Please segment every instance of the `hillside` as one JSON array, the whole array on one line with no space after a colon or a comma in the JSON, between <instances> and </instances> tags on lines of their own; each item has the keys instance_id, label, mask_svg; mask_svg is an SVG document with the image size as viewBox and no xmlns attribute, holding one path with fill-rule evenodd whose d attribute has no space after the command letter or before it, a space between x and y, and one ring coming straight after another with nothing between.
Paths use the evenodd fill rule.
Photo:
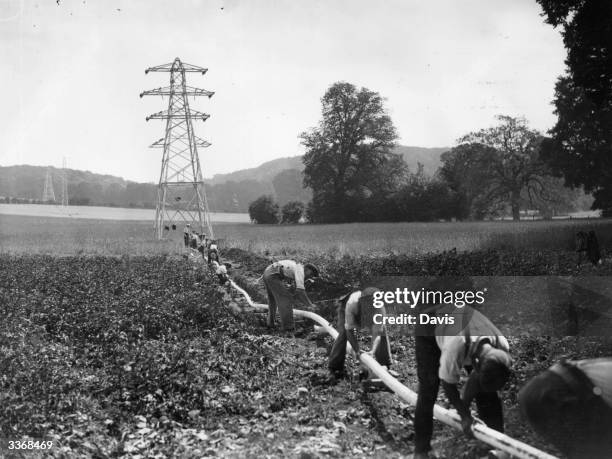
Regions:
<instances>
[{"instance_id":1,"label":"hillside","mask_svg":"<svg viewBox=\"0 0 612 459\"><path fill-rule=\"evenodd\" d=\"M124 207L153 207L155 200L155 185L151 184L128 181L120 177L67 168L66 173L70 202L75 205L108 205ZM60 200L61 184L61 169L50 167L23 165L0 167L0 196L32 200L41 200L47 170L50 170L56 199Z\"/></svg>"},{"instance_id":2,"label":"hillside","mask_svg":"<svg viewBox=\"0 0 612 459\"><path fill-rule=\"evenodd\" d=\"M411 171L416 171L419 162L424 166L424 172L428 175L433 175L441 165L441 155L445 152L451 149L447 147L438 147L430 148L410 146L401 146L401 145L395 148L395 153L401 154L408 165Z\"/></svg>"},{"instance_id":3,"label":"hillside","mask_svg":"<svg viewBox=\"0 0 612 459\"><path fill-rule=\"evenodd\" d=\"M303 170L302 156L295 156L276 159L263 163L258 167L241 170L225 174L216 174L208 182L212 184L219 184L231 181L238 181L250 179L262 182L270 182L280 172L287 169L292 169ZM427 148L423 147L406 146L398 145L394 151L396 153L401 154L412 171L416 170L418 162L423 164L425 173L429 175L433 175L441 164L440 157L442 153L450 149L446 147Z\"/></svg>"},{"instance_id":4,"label":"hillside","mask_svg":"<svg viewBox=\"0 0 612 459\"><path fill-rule=\"evenodd\" d=\"M236 212L246 212L250 202L263 194L274 194L281 205L291 200L309 201L311 194L310 190L302 188L301 177L303 165L301 156L281 158L266 162L255 168L245 169L226 174L218 174L206 181L206 191L211 209L215 211ZM70 203L76 205L92 205L151 208L155 206L156 198L156 185L152 183L138 183L114 176L78 170L67 169L67 177ZM19 165L0 167L0 197L22 200L41 200L47 168L50 170L57 200L60 199L61 181L61 170L53 167L49 168L41 166ZM396 152L402 155L412 170L416 169L418 161L423 164L426 173L433 174L440 164L440 156L447 148L429 148L398 146Z\"/></svg>"},{"instance_id":5,"label":"hillside","mask_svg":"<svg viewBox=\"0 0 612 459\"><path fill-rule=\"evenodd\" d=\"M283 170L292 169L303 170L302 156L294 156L275 159L261 164L259 167L244 169L224 174L215 174L211 179L207 179L206 182L215 185L231 181L239 182L245 180L255 180L261 182L271 182L276 175Z\"/></svg>"}]
</instances>

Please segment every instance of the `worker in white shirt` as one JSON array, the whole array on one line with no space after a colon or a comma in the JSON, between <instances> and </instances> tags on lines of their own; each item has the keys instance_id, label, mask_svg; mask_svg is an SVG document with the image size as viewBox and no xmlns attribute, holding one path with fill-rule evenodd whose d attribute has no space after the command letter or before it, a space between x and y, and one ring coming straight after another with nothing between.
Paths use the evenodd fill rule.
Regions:
<instances>
[{"instance_id":1,"label":"worker in white shirt","mask_svg":"<svg viewBox=\"0 0 612 459\"><path fill-rule=\"evenodd\" d=\"M219 262L220 260L218 246L215 240L211 240L209 245L208 248L207 254L208 262L211 263L215 261Z\"/></svg>"},{"instance_id":2,"label":"worker in white shirt","mask_svg":"<svg viewBox=\"0 0 612 459\"><path fill-rule=\"evenodd\" d=\"M318 270L313 264L300 264L292 260L283 260L274 263L267 267L263 274L263 280L268 296L269 302L268 319L267 324L269 328L274 328L277 307L280 315L281 326L283 330L290 330L294 328L293 309L293 305L296 300L306 306L314 307L307 295L305 289L305 282L319 276Z\"/></svg>"},{"instance_id":3,"label":"worker in white shirt","mask_svg":"<svg viewBox=\"0 0 612 459\"><path fill-rule=\"evenodd\" d=\"M503 410L501 401L497 393L509 379L511 363L508 341L487 317L467 305L459 310L464 318L455 315L455 323L420 324L415 327L415 353L419 386L414 420L415 440L415 448L414 459L424 459L429 457L430 445L433 429L433 411L441 382L448 399L460 415L463 431L469 437L473 436L472 427L473 421L470 410L471 403L475 398L479 416L488 427L503 432ZM454 313L455 306L451 304L433 308L428 311L429 316L445 317ZM464 367L469 374L462 397L459 392L458 386Z\"/></svg>"},{"instance_id":4,"label":"worker in white shirt","mask_svg":"<svg viewBox=\"0 0 612 459\"><path fill-rule=\"evenodd\" d=\"M217 261L212 261L211 266L218 278L220 285L225 285L229 280L229 278L227 272L227 267L225 264L221 264Z\"/></svg>"},{"instance_id":5,"label":"worker in white shirt","mask_svg":"<svg viewBox=\"0 0 612 459\"><path fill-rule=\"evenodd\" d=\"M389 343L385 325L377 325L372 321L374 308L372 304L373 296L380 289L373 287L369 287L361 291L356 291L341 298L338 305L337 314L337 321L338 335L332 347L328 362L329 371L334 381L344 376L344 371L347 341L351 344L357 358L360 350L356 334L358 330L366 329L372 336L372 347L370 352L381 365L390 367L391 359ZM385 315L384 310L380 311Z\"/></svg>"},{"instance_id":6,"label":"worker in white shirt","mask_svg":"<svg viewBox=\"0 0 612 459\"><path fill-rule=\"evenodd\" d=\"M519 392L519 405L523 416L536 431L555 446L570 459L605 459L612 458L612 358L597 358L577 361L565 360L555 364L547 370L530 380Z\"/></svg>"}]
</instances>

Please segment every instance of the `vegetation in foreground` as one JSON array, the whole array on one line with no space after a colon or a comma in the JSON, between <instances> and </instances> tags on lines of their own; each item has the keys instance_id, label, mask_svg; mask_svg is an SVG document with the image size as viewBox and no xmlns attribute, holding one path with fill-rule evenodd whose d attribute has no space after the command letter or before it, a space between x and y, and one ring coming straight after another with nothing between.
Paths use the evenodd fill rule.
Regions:
<instances>
[{"instance_id":1,"label":"vegetation in foreground","mask_svg":"<svg viewBox=\"0 0 612 459\"><path fill-rule=\"evenodd\" d=\"M20 255L0 254L0 375L0 439L52 439L57 447L51 454L64 457L99 457L147 454L156 457L218 455L245 457L309 455L394 457L412 452L411 408L398 402L392 394L364 394L355 379L330 388L313 385L313 376L325 371L327 339L317 343L304 339L306 328L301 328L296 339L265 330L264 320L252 312L234 316L226 306L240 303L217 286L207 273L172 255L154 255L166 247L138 236L149 223L99 222L53 219L39 220L20 217L12 222L15 233L5 233L7 221L3 219L2 244ZM470 274L475 275L612 274L612 265L576 267L571 241L575 229L585 222L478 223L474 227L500 230L496 237L508 244L464 252L404 254L372 250L368 236L375 227L380 234L389 234L401 227L413 238L418 229L425 244L434 244L437 235L440 248L457 241L458 234L475 237L468 224L345 225L280 227L230 226L218 230L220 234L267 235L277 243L262 249L263 256L237 249L225 249L223 257L236 262L234 275L256 298L265 299L264 293L255 280L271 259L289 255L318 264L330 282L311 294L315 301L338 296L372 275L389 274L419 275ZM561 357L591 357L612 353L610 342L523 336L511 338L516 372L504 395L509 435L548 451L555 452L523 425L516 408L516 395L523 382ZM435 448L445 457L477 457L482 446L438 425ZM416 388L411 337L394 338L393 350L403 383ZM49 235L46 251L64 256L29 255L30 244L37 248L36 230ZM351 256L330 245L354 226ZM306 242L301 245L280 238L291 231L303 232ZM149 256L116 256L139 243ZM593 221L602 236L603 250L611 248L605 237L609 222ZM319 312L331 320L334 313L328 302L321 302ZM79 243L69 231L88 231L85 245ZM398 253L406 239L397 239L395 249ZM82 249L85 256L65 256ZM122 234L134 234L130 244ZM543 228L541 234L528 229Z\"/></svg>"},{"instance_id":2,"label":"vegetation in foreground","mask_svg":"<svg viewBox=\"0 0 612 459\"><path fill-rule=\"evenodd\" d=\"M168 457L237 456L261 457L266 454L282 457L309 449L356 455L375 451L381 445L375 430L368 430L373 417L363 409L355 392L331 387L315 394L309 384L309 369L324 362L324 352L305 341L268 333L253 315L234 317L222 303L229 298L205 272L180 259L157 257L144 258L13 256L0 255L0 313L4 319L0 324L0 444L4 453L8 440L52 440L53 448L38 454L47 457Z\"/></svg>"},{"instance_id":3,"label":"vegetation in foreground","mask_svg":"<svg viewBox=\"0 0 612 459\"><path fill-rule=\"evenodd\" d=\"M260 457L264 454L280 457L304 453L310 455L395 457L412 451L411 408L398 402L391 394L365 394L354 379L329 388L313 385L313 376L325 371L327 339L318 345L302 338L311 325L304 323L294 338L265 330L264 319L251 312L234 316L226 306L236 302L206 272L179 258L158 256L138 257L66 257L1 255L0 260L0 313L4 319L0 325L0 437L54 441L53 455L65 457L137 455L195 457L212 455ZM611 349L596 341L518 337L511 339L517 371L505 394L509 434L548 451L553 451L522 425L516 409L516 392L525 380L561 356L579 357L600 355ZM351 287L346 282L373 270L386 269L390 258L356 262L318 258L326 272L335 273L336 288L313 291L315 301L335 291ZM401 270L426 268L435 273L465 272L478 255L440 255L425 256L419 261L397 260L394 266ZM467 441L450 429L436 427L436 448L446 457L477 457L483 445ZM236 275L256 297L263 297L262 289L254 281L269 260L233 249L225 253L241 265ZM394 338L393 350L403 382L416 387L411 337ZM528 254L504 265L509 272L529 272L546 261ZM500 260L492 258L483 264L499 265ZM331 319L330 308L319 311Z\"/></svg>"}]
</instances>

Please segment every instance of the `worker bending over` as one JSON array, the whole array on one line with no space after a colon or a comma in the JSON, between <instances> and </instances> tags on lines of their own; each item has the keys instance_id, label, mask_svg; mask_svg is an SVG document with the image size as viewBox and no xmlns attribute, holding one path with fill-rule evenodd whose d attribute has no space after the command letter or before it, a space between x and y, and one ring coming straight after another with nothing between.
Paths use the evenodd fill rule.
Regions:
<instances>
[{"instance_id":1,"label":"worker bending over","mask_svg":"<svg viewBox=\"0 0 612 459\"><path fill-rule=\"evenodd\" d=\"M198 250L197 249L199 241L199 235L198 235L196 230L192 230L192 232L190 236L190 242L189 244L190 248Z\"/></svg>"},{"instance_id":2,"label":"worker bending over","mask_svg":"<svg viewBox=\"0 0 612 459\"><path fill-rule=\"evenodd\" d=\"M227 271L227 265L225 264L221 264L217 261L212 261L211 266L218 278L220 285L225 285L229 280L228 274Z\"/></svg>"},{"instance_id":3,"label":"worker bending over","mask_svg":"<svg viewBox=\"0 0 612 459\"><path fill-rule=\"evenodd\" d=\"M519 403L522 414L536 432L549 441L570 459L597 459L612 458L612 357L575 361L561 361L528 382L519 393Z\"/></svg>"},{"instance_id":4,"label":"worker bending over","mask_svg":"<svg viewBox=\"0 0 612 459\"><path fill-rule=\"evenodd\" d=\"M360 350L356 334L358 330L366 329L372 336L372 346L370 353L381 365L391 367L391 358L388 337L385 325L375 324L372 319L373 315L373 295L380 289L373 287L369 287L361 291L357 291L347 295L340 299L337 310L337 321L338 335L333 344L328 363L331 378L334 382L338 379L344 377L346 350L348 341L352 347L356 357L358 358Z\"/></svg>"},{"instance_id":5,"label":"worker bending over","mask_svg":"<svg viewBox=\"0 0 612 459\"><path fill-rule=\"evenodd\" d=\"M319 276L318 268L311 264L302 265L292 260L283 260L274 263L267 267L263 274L263 280L269 300L268 317L267 326L274 329L276 312L278 307L280 316L281 326L283 330L292 330L294 327L293 308L293 304L296 300L306 306L314 307L307 295L305 289L305 282Z\"/></svg>"},{"instance_id":6,"label":"worker bending over","mask_svg":"<svg viewBox=\"0 0 612 459\"><path fill-rule=\"evenodd\" d=\"M211 262L215 261L219 262L220 260L218 246L215 240L211 240L208 249L207 253L208 263L213 263Z\"/></svg>"},{"instance_id":7,"label":"worker bending over","mask_svg":"<svg viewBox=\"0 0 612 459\"><path fill-rule=\"evenodd\" d=\"M197 249L200 253L204 259L207 242L207 238L205 233L200 233L198 237L198 242Z\"/></svg>"},{"instance_id":8,"label":"worker bending over","mask_svg":"<svg viewBox=\"0 0 612 459\"><path fill-rule=\"evenodd\" d=\"M433 411L441 382L449 401L454 406L461 418L461 424L465 434L472 438L472 425L473 421L470 410L471 401L475 398L479 416L490 428L503 432L503 413L501 401L497 393L507 381L510 375L511 360L507 340L485 315L465 305L460 311L464 318L458 317L454 324L417 325L415 329L415 348L418 383L419 383L414 425L415 433L415 450L414 459L424 459L428 457L433 429ZM442 317L450 313L457 313L458 309L452 304L431 308L426 312L430 315ZM469 376L461 397L458 388L462 369L466 370Z\"/></svg>"}]
</instances>

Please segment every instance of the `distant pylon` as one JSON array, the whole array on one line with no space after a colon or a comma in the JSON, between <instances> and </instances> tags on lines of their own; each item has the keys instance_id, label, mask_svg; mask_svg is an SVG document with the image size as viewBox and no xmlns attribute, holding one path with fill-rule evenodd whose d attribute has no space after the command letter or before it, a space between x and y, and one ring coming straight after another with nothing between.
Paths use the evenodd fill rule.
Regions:
<instances>
[{"instance_id":1,"label":"distant pylon","mask_svg":"<svg viewBox=\"0 0 612 459\"><path fill-rule=\"evenodd\" d=\"M206 73L207 69L184 63L177 57L173 63L149 68L144 72L170 72L170 86L142 92L140 96L151 95L169 96L168 110L151 115L145 119L166 119L165 136L150 146L154 148L163 148L162 163L158 189L155 223L155 236L162 240L164 227L181 222L194 228L199 227L201 233L206 228L208 235L214 238L197 148L211 146L208 142L195 136L192 124L193 119L205 121L210 115L189 109L188 96L206 96L210 98L214 93L206 90L187 86L185 74L191 72Z\"/></svg>"},{"instance_id":2,"label":"distant pylon","mask_svg":"<svg viewBox=\"0 0 612 459\"><path fill-rule=\"evenodd\" d=\"M62 175L61 179L62 179L61 201L61 205L64 206L68 206L69 204L68 192L67 185L67 178L66 159L67 158L63 157L62 164Z\"/></svg>"},{"instance_id":3,"label":"distant pylon","mask_svg":"<svg viewBox=\"0 0 612 459\"><path fill-rule=\"evenodd\" d=\"M55 202L55 196L53 188L53 185L50 168L48 168L46 174L45 182L42 197L42 202L48 202L52 201Z\"/></svg>"}]
</instances>

